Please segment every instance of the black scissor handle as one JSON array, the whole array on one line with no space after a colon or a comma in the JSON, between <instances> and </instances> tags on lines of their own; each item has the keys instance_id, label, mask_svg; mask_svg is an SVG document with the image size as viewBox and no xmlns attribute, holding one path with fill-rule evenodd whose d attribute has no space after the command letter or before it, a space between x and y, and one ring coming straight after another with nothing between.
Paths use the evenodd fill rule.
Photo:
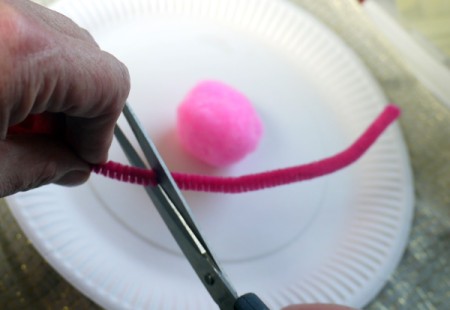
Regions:
<instances>
[{"instance_id":1,"label":"black scissor handle","mask_svg":"<svg viewBox=\"0 0 450 310\"><path fill-rule=\"evenodd\" d=\"M264 303L256 294L252 293L248 293L239 297L236 301L234 305L234 310L270 310Z\"/></svg>"}]
</instances>

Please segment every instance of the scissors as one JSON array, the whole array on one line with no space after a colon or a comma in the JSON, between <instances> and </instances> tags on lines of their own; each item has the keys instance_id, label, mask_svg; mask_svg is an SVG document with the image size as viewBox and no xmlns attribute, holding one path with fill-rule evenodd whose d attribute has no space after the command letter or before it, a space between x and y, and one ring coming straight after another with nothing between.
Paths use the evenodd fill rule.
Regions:
<instances>
[{"instance_id":1,"label":"scissors","mask_svg":"<svg viewBox=\"0 0 450 310\"><path fill-rule=\"evenodd\" d=\"M255 293L249 293L239 296L220 267L218 262L208 247L197 226L187 203L152 141L147 135L135 114L127 102L124 107L123 113L144 154L146 160L150 168L156 173L157 179L156 185L145 186L146 191L175 240L214 301L223 310L265 310L269 309ZM149 168L138 154L120 127L116 125L114 134L132 165L142 168Z\"/></svg>"}]
</instances>

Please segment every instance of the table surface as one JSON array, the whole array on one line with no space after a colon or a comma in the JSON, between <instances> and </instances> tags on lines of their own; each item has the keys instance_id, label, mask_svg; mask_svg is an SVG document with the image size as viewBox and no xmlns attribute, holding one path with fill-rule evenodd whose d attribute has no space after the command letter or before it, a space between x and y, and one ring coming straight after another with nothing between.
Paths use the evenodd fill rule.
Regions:
<instances>
[{"instance_id":1,"label":"table surface","mask_svg":"<svg viewBox=\"0 0 450 310\"><path fill-rule=\"evenodd\" d=\"M415 216L409 242L402 260L400 264L378 296L365 309L450 309L450 110L438 100L412 75L405 68L401 56L376 29L359 5L357 1L349 0L320 1L314 0L291 0L313 14L339 35L361 58L377 80L390 100L401 106L403 113L400 123L409 149L415 182L416 203ZM0 305L5 309L100 309L95 304L76 290L51 268L35 250L15 221L4 200L0 200ZM39 0L40 4L49 4L53 0Z\"/></svg>"}]
</instances>

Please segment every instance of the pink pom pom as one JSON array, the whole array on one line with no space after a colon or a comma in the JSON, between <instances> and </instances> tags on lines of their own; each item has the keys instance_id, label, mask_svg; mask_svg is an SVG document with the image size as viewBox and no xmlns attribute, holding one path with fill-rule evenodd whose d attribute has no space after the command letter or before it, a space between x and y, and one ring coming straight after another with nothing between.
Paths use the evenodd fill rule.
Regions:
<instances>
[{"instance_id":1,"label":"pink pom pom","mask_svg":"<svg viewBox=\"0 0 450 310\"><path fill-rule=\"evenodd\" d=\"M177 123L178 133L182 146L190 153L201 160L213 166L222 167L237 162L256 149L262 134L262 124L250 102L245 96L229 86L217 81L203 81L193 88L179 106Z\"/></svg>"}]
</instances>

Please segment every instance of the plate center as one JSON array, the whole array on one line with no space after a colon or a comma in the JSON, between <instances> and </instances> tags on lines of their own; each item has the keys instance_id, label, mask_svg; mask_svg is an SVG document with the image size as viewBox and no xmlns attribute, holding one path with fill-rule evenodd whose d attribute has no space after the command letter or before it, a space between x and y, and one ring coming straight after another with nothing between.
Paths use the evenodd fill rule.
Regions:
<instances>
[{"instance_id":1,"label":"plate center","mask_svg":"<svg viewBox=\"0 0 450 310\"><path fill-rule=\"evenodd\" d=\"M236 176L292 166L310 162L324 157L326 153L322 138L324 132L333 132L336 125L319 117L326 111L310 78L302 75L291 59L283 56L277 48L264 41L216 24L199 21L157 18L142 20L137 19L101 34L101 46L126 62L131 74L132 87L129 101L157 146L171 171L224 176ZM184 193L209 244L222 261L236 261L252 259L273 253L293 241L309 225L320 208L326 180L321 179L245 194ZM175 134L177 106L190 89L198 82L207 79L213 79L225 82L245 94L253 104L263 122L264 134L257 150L240 162L225 169L212 169L186 154L180 147ZM118 220L134 233L153 245L174 253L179 253L178 248L142 188L93 178L93 184L104 204ZM126 159L115 143L110 151L111 159L124 163ZM151 54L135 53L135 50L149 50ZM133 35L135 29L139 29L139 35ZM118 43L116 37L124 38ZM184 46L181 53L178 46Z\"/></svg>"}]
</instances>

